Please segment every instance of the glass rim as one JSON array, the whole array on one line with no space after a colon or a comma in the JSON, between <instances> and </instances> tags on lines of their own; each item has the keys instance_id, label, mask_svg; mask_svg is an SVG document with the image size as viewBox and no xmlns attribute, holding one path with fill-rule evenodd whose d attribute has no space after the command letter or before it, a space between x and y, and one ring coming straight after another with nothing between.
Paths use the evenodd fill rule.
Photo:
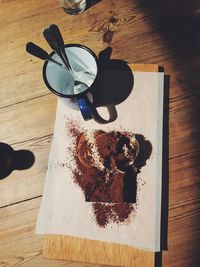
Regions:
<instances>
[{"instance_id":1,"label":"glass rim","mask_svg":"<svg viewBox=\"0 0 200 267\"><path fill-rule=\"evenodd\" d=\"M85 50L91 54L91 55L94 59L96 63L97 68L97 72L94 80L90 86L87 89L80 93L71 95L72 94L64 94L57 91L50 85L46 76L46 70L47 66L49 63L47 60L43 65L42 76L43 74L43 79L48 89L53 93L61 97L68 98L79 97L87 93L91 88L97 79L98 73L98 59L95 53L89 48L88 47L81 44L71 43L73 44L65 44L65 48L70 47L76 47L81 48ZM48 55L51 57L57 52L53 51Z\"/></svg>"}]
</instances>

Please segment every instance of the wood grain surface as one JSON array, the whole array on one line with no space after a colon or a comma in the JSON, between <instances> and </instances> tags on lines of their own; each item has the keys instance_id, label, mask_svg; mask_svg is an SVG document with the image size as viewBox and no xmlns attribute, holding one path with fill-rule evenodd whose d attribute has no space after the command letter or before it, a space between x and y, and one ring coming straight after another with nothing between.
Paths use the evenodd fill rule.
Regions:
<instances>
[{"instance_id":1,"label":"wood grain surface","mask_svg":"<svg viewBox=\"0 0 200 267\"><path fill-rule=\"evenodd\" d=\"M152 1L138 0L114 0L90 1L88 9L83 13L77 16L69 16L60 8L58 0L29 1L23 0L0 0L0 80L1 84L0 93L0 141L9 145L15 150L29 150L35 155L35 162L29 169L15 170L7 177L0 181L0 266L78 266L82 267L91 266L99 267L102 265L94 265L64 261L47 260L42 258L42 237L34 234L35 222L41 198L53 130L56 106L56 97L47 90L42 80L41 70L43 62L31 56L25 52L25 43L31 40L51 52L42 35L42 29L52 23L58 24L67 43L80 43L89 47L98 55L101 51L108 47L112 47L111 59L121 59L130 63L157 64L164 67L166 74L170 76L169 108L169 129L166 133L169 142L168 153L169 174L165 190L169 193L168 204L168 248L157 258L162 260L162 267L196 267L200 265L199 243L200 237L200 166L199 162L200 154L200 93L199 89L200 83L199 75L200 65L200 6L197 0Z\"/></svg>"}]
</instances>

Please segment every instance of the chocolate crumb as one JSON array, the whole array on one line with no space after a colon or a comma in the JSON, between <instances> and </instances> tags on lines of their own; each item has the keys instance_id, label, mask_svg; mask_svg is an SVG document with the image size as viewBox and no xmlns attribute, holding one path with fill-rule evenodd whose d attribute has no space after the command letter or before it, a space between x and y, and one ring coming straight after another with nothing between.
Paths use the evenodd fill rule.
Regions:
<instances>
[{"instance_id":1,"label":"chocolate crumb","mask_svg":"<svg viewBox=\"0 0 200 267\"><path fill-rule=\"evenodd\" d=\"M100 227L105 228L107 224L112 222L118 224L123 222L128 219L130 215L134 210L134 206L131 204L125 203L127 204L117 204L97 203L93 203L93 208L96 220L96 221Z\"/></svg>"}]
</instances>

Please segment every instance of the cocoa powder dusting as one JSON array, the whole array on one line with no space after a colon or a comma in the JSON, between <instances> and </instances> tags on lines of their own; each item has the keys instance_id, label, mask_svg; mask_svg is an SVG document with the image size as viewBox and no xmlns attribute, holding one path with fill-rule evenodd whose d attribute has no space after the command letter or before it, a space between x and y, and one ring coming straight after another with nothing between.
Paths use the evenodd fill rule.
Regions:
<instances>
[{"instance_id":1,"label":"cocoa powder dusting","mask_svg":"<svg viewBox=\"0 0 200 267\"><path fill-rule=\"evenodd\" d=\"M97 203L93 203L93 208L95 216L97 222L100 227L105 227L108 223L113 222L117 223L124 222L130 215L134 210L134 208L133 204L129 204L127 203L123 204L119 204L115 203L116 204Z\"/></svg>"},{"instance_id":2,"label":"cocoa powder dusting","mask_svg":"<svg viewBox=\"0 0 200 267\"><path fill-rule=\"evenodd\" d=\"M111 131L113 132L94 131L92 132L94 139L94 146L97 146L97 150L91 149L91 145L87 139L88 132L78 127L78 123L68 120L66 126L67 132L71 137L71 146L67 149L74 159L74 166L69 166L73 175L74 181L82 190L85 197L85 201L93 203L92 204L95 220L99 227L105 227L110 223L124 223L129 217L134 210L136 205L136 180L131 186L134 184L132 192L134 193L134 197L129 199L128 204L126 200L125 186L127 186L125 180L127 180L127 173L132 174L129 167L129 172L121 171L117 169L120 159L124 160L121 149L118 155L117 153L117 149L119 145L119 138L122 135L118 132ZM98 167L98 159L103 165L104 169ZM133 174L132 180L137 178ZM94 154L95 150L97 153L95 156ZM129 132L126 136L130 136ZM123 139L125 133L123 133ZM126 165L128 160L126 159ZM122 160L120 164L123 164ZM128 191L130 191L130 185Z\"/></svg>"}]
</instances>

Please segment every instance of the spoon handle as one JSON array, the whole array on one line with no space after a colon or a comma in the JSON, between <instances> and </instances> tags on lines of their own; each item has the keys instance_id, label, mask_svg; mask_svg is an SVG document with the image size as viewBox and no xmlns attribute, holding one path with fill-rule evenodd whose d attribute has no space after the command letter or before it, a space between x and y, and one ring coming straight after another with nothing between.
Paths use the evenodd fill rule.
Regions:
<instances>
[{"instance_id":1,"label":"spoon handle","mask_svg":"<svg viewBox=\"0 0 200 267\"><path fill-rule=\"evenodd\" d=\"M49 28L47 28L43 30L43 35L50 47L56 52L63 62L68 69L70 68L69 64L68 63L63 56L61 52L59 44L55 35Z\"/></svg>"},{"instance_id":2,"label":"spoon handle","mask_svg":"<svg viewBox=\"0 0 200 267\"><path fill-rule=\"evenodd\" d=\"M51 58L45 50L43 50L43 49L32 42L28 42L26 45L26 51L32 55L43 60L47 60L52 62L58 65L63 67L63 65L59 62Z\"/></svg>"},{"instance_id":3,"label":"spoon handle","mask_svg":"<svg viewBox=\"0 0 200 267\"><path fill-rule=\"evenodd\" d=\"M26 51L31 54L41 59L45 60L49 58L49 56L47 52L40 47L35 44L32 42L28 42L26 45Z\"/></svg>"},{"instance_id":4,"label":"spoon handle","mask_svg":"<svg viewBox=\"0 0 200 267\"><path fill-rule=\"evenodd\" d=\"M66 53L65 50L65 48L64 41L58 26L54 24L51 24L49 27L50 30L55 37L57 41L57 43L59 47L60 52L62 55L69 68L73 74L75 76L76 76L74 72L73 73L73 68L72 68Z\"/></svg>"}]
</instances>

